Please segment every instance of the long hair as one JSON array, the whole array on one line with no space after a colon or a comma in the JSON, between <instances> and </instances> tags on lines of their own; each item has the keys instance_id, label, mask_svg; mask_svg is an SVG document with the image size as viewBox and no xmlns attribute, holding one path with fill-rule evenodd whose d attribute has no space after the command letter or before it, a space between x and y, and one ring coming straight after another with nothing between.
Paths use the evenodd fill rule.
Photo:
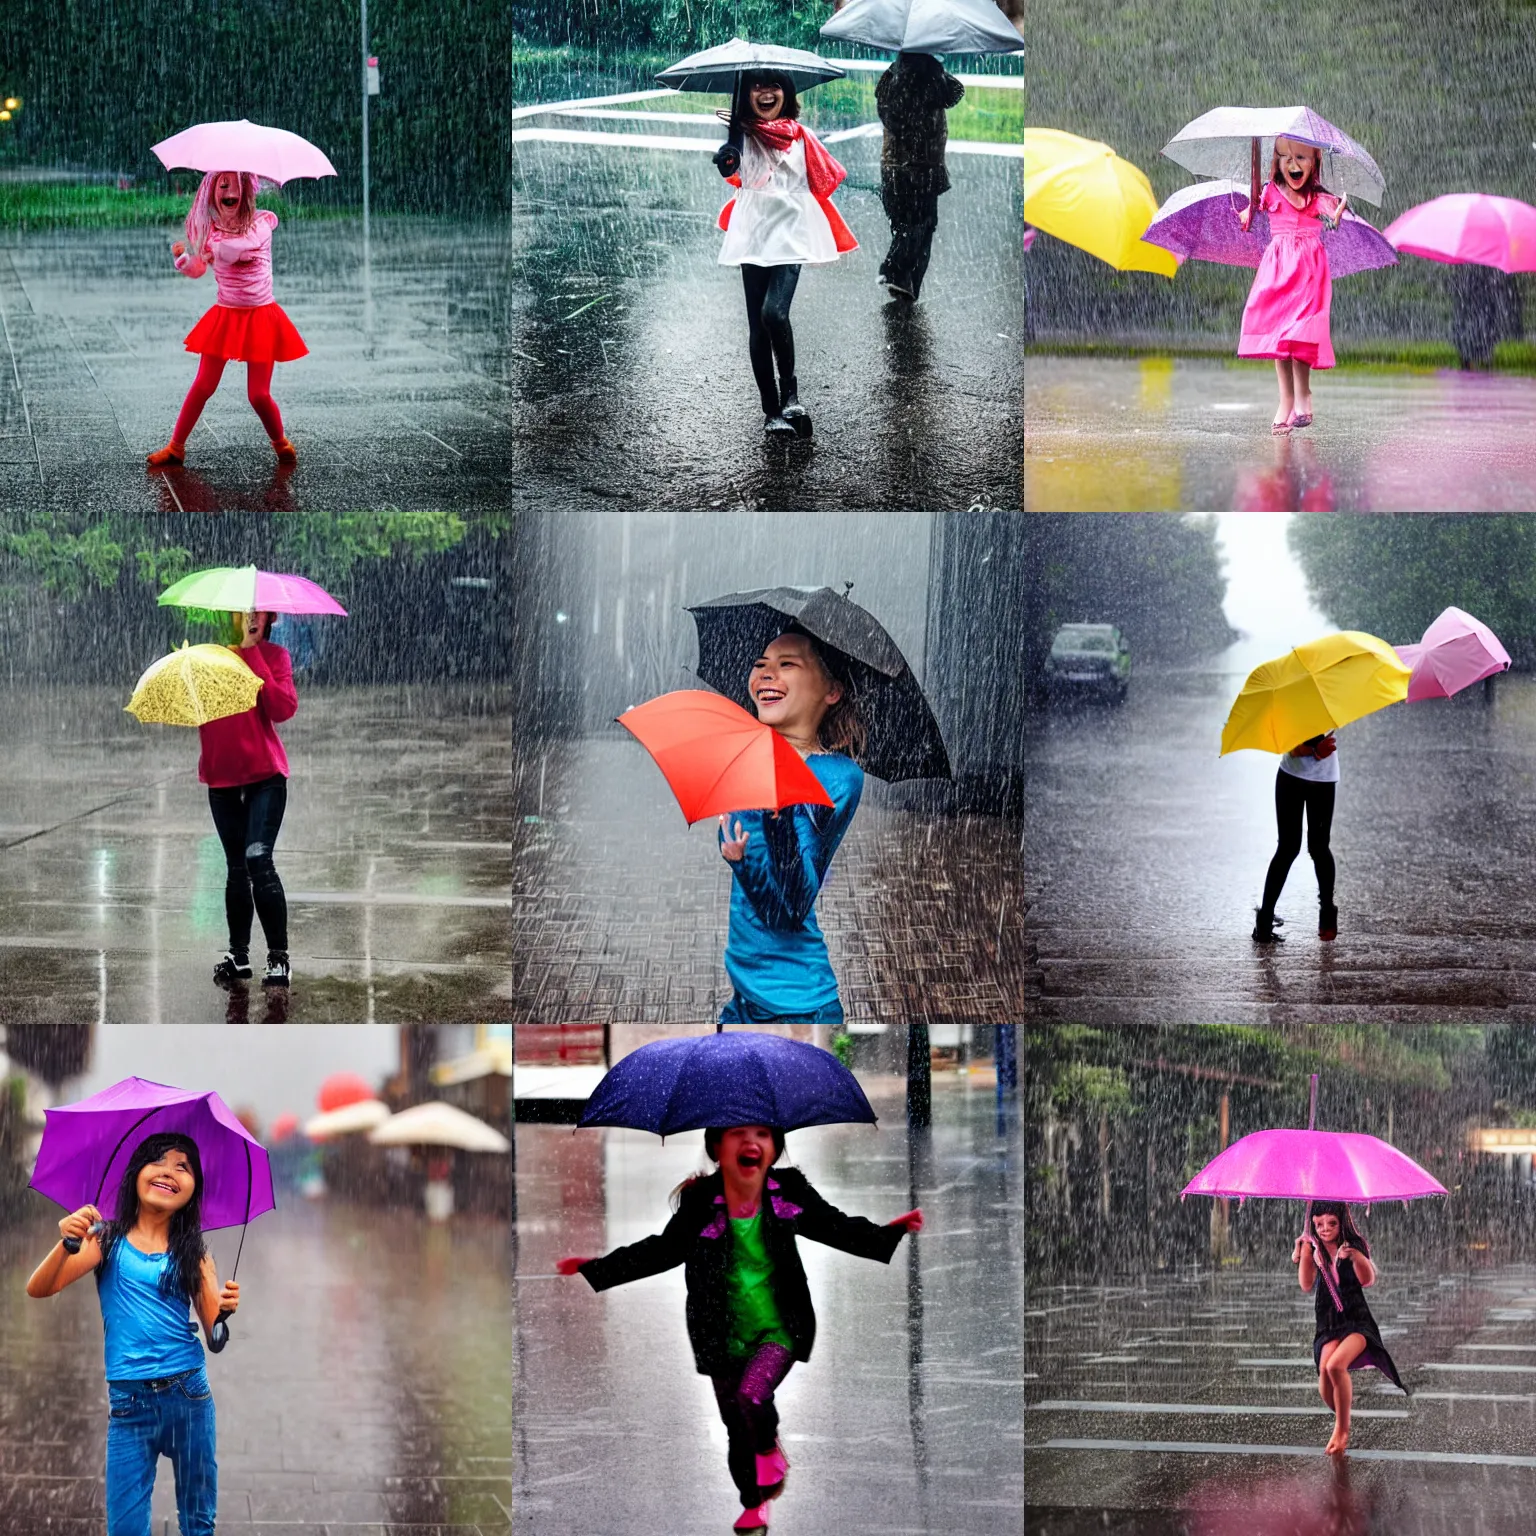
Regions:
<instances>
[{"instance_id":1,"label":"long hair","mask_svg":"<svg viewBox=\"0 0 1536 1536\"><path fill-rule=\"evenodd\" d=\"M214 221L212 202L214 185L221 172L209 172L203 178L195 194L185 222L185 230L188 253L200 260L206 260ZM246 234L254 222L258 189L257 176L248 172L239 172L241 195L235 216L235 233Z\"/></svg>"},{"instance_id":2,"label":"long hair","mask_svg":"<svg viewBox=\"0 0 1536 1536\"><path fill-rule=\"evenodd\" d=\"M1354 1223L1346 1204L1342 1202L1319 1201L1312 1204L1308 1231L1315 1237L1315 1227L1310 1224L1319 1216L1330 1215L1338 1219L1340 1229L1339 1244L1346 1243L1359 1251L1365 1258L1370 1259L1370 1250L1367 1242Z\"/></svg>"},{"instance_id":3,"label":"long hair","mask_svg":"<svg viewBox=\"0 0 1536 1536\"><path fill-rule=\"evenodd\" d=\"M195 1181L191 1199L171 1217L167 1251L171 1260L162 1273L159 1284L161 1294L174 1299L183 1295L190 1304L201 1288L201 1269L206 1253L201 1224L203 1173L197 1143L180 1133L160 1133L148 1137L134 1149L118 1188L114 1218L106 1222L100 1241L102 1257L96 1271L98 1288L113 1249L135 1225L140 1211L136 1182L144 1167L174 1149L186 1154Z\"/></svg>"},{"instance_id":4,"label":"long hair","mask_svg":"<svg viewBox=\"0 0 1536 1536\"><path fill-rule=\"evenodd\" d=\"M712 1162L718 1163L719 1146L727 1127L714 1127L704 1130L704 1147L706 1155ZM700 1172L687 1177L671 1191L669 1202L674 1212L680 1208L683 1194L700 1179L710 1176L709 1172ZM777 1127L769 1127L775 1150L773 1159L769 1163L769 1169L777 1165L785 1150L785 1132Z\"/></svg>"},{"instance_id":5,"label":"long hair","mask_svg":"<svg viewBox=\"0 0 1536 1536\"><path fill-rule=\"evenodd\" d=\"M1323 160L1323 151L1316 146L1309 144L1305 146L1313 151L1313 167L1307 181L1300 190L1311 196L1328 192L1321 179ZM1289 184L1283 181L1280 170L1280 155L1276 149L1272 153L1269 179L1278 187Z\"/></svg>"},{"instance_id":6,"label":"long hair","mask_svg":"<svg viewBox=\"0 0 1536 1536\"><path fill-rule=\"evenodd\" d=\"M760 121L747 105L746 98L758 83L767 83L777 85L783 93L783 100L778 120L799 120L800 106L795 88L787 75L769 70L749 73L744 78L742 84L742 95L744 111L742 125L749 129Z\"/></svg>"},{"instance_id":7,"label":"long hair","mask_svg":"<svg viewBox=\"0 0 1536 1536\"><path fill-rule=\"evenodd\" d=\"M867 749L868 732L861 710L852 670L846 657L796 624L788 624L780 633L799 636L805 640L817 664L829 682L836 684L841 691L840 699L828 708L820 722L817 733L818 744L823 751L842 753L857 762Z\"/></svg>"}]
</instances>

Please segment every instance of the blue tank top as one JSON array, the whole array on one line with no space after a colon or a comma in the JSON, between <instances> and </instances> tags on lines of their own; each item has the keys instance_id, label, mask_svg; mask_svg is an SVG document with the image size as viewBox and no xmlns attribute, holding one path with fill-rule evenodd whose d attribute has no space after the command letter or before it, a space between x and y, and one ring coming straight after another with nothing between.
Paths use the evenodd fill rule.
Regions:
<instances>
[{"instance_id":1,"label":"blue tank top","mask_svg":"<svg viewBox=\"0 0 1536 1536\"><path fill-rule=\"evenodd\" d=\"M204 1353L191 1320L189 1302L183 1297L163 1296L158 1288L162 1273L172 1261L169 1254L143 1254L124 1238L115 1243L101 1278L99 1297L104 1323L106 1377L108 1381L165 1378L204 1365Z\"/></svg>"}]
</instances>

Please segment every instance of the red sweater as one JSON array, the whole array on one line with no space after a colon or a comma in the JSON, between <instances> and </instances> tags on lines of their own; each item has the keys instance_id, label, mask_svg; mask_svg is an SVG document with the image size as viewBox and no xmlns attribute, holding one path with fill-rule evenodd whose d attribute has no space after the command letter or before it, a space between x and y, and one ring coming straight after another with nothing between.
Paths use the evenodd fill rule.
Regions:
<instances>
[{"instance_id":1,"label":"red sweater","mask_svg":"<svg viewBox=\"0 0 1536 1536\"><path fill-rule=\"evenodd\" d=\"M253 709L200 726L199 781L213 788L234 787L257 782L277 774L287 777L290 768L275 726L296 714L297 700L288 650L264 640L249 648L235 651L263 682Z\"/></svg>"}]
</instances>

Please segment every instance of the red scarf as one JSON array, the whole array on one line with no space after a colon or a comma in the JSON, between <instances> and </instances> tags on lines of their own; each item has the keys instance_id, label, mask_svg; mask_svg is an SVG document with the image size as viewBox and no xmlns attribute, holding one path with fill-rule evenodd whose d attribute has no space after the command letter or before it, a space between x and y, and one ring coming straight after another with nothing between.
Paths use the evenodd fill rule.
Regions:
<instances>
[{"instance_id":1,"label":"red scarf","mask_svg":"<svg viewBox=\"0 0 1536 1536\"><path fill-rule=\"evenodd\" d=\"M808 187L828 219L838 252L843 253L857 249L857 241L831 201L831 195L846 177L846 170L824 147L811 131L797 121L784 118L750 123L747 130L756 135L772 149L788 152L797 138L804 142ZM735 198L722 210L717 227L727 230ZM739 174L727 178L733 186L741 187Z\"/></svg>"}]
</instances>

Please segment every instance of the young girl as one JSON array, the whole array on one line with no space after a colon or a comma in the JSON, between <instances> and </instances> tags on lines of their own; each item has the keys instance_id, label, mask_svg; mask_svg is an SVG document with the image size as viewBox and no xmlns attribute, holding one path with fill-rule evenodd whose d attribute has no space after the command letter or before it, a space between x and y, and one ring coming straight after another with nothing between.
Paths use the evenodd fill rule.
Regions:
<instances>
[{"instance_id":1,"label":"young girl","mask_svg":"<svg viewBox=\"0 0 1536 1536\"><path fill-rule=\"evenodd\" d=\"M253 976L249 952L253 915L259 917L269 951L262 983L263 987L289 987L291 979L285 893L273 861L274 847L286 808L288 761L275 726L293 717L298 706L289 652L269 640L273 613L232 614L235 644L231 647L263 682L252 709L201 726L200 781L207 785L211 812L227 861L225 904L230 947L213 971L216 984L226 988L241 986Z\"/></svg>"},{"instance_id":2,"label":"young girl","mask_svg":"<svg viewBox=\"0 0 1536 1536\"><path fill-rule=\"evenodd\" d=\"M1282 758L1276 776L1275 797L1278 843L1267 872L1261 906L1257 909L1252 941L1265 945L1285 941L1274 929L1283 923L1274 910L1292 865L1301 848L1303 813L1306 819L1307 845L1317 876L1319 892L1319 938L1329 942L1337 937L1338 915L1334 901L1335 863L1330 846L1330 831L1340 773L1335 735L1327 732L1298 745Z\"/></svg>"},{"instance_id":3,"label":"young girl","mask_svg":"<svg viewBox=\"0 0 1536 1536\"><path fill-rule=\"evenodd\" d=\"M1323 229L1336 229L1347 205L1347 197L1334 197L1320 184L1320 150L1300 141L1279 137L1275 142L1269 178L1260 194L1255 171L1249 203L1239 220L1247 232L1256 207L1269 214L1270 235L1244 309L1238 357L1275 359L1280 403L1271 429L1278 434L1309 425L1313 419L1310 378L1312 368L1332 369L1335 361L1330 336L1331 281L1327 254L1320 239Z\"/></svg>"},{"instance_id":4,"label":"young girl","mask_svg":"<svg viewBox=\"0 0 1536 1536\"><path fill-rule=\"evenodd\" d=\"M843 168L798 121L799 103L789 78L770 72L746 75L742 87L746 117L740 121L721 113L731 126L731 139L717 150L713 160L722 175L740 190L720 214L719 227L726 232L718 262L741 267L749 324L749 356L759 390L767 435L811 436L811 417L798 400L793 335L788 315L802 265L828 265L858 245L831 201L831 194L847 175Z\"/></svg>"},{"instance_id":5,"label":"young girl","mask_svg":"<svg viewBox=\"0 0 1536 1536\"><path fill-rule=\"evenodd\" d=\"M744 811L719 817L719 847L733 875L725 965L734 990L720 1017L723 1022L792 1021L841 1024L844 1014L814 907L829 867L859 805L864 775L855 758L863 746L864 731L848 684L834 676L835 661L809 635L790 629L771 642L753 665L747 687L759 719L775 728L800 754L835 804L831 807L795 804L778 812Z\"/></svg>"},{"instance_id":6,"label":"young girl","mask_svg":"<svg viewBox=\"0 0 1536 1536\"><path fill-rule=\"evenodd\" d=\"M301 359L309 351L290 319L274 299L271 266L271 236L280 221L272 211L256 209L257 177L227 170L204 176L186 219L186 241L172 244L175 268L194 280L213 265L218 299L185 339L186 350L201 354L199 370L179 413L169 445L148 455L147 464L156 469L183 464L187 438L220 383L227 360L246 362L248 400L264 426L280 463L296 463L296 451L284 433L281 415L270 391L274 363Z\"/></svg>"},{"instance_id":7,"label":"young girl","mask_svg":"<svg viewBox=\"0 0 1536 1536\"><path fill-rule=\"evenodd\" d=\"M1342 1454L1348 1447L1352 1398L1351 1370L1377 1368L1402 1391L1407 1392L1384 1345L1362 1290L1374 1284L1377 1275L1366 1242L1356 1229L1343 1203L1314 1202L1309 1231L1296 1239L1291 1256L1302 1290L1316 1292L1316 1331L1313 1348L1322 1399L1335 1414L1335 1428L1326 1448L1328 1454Z\"/></svg>"},{"instance_id":8,"label":"young girl","mask_svg":"<svg viewBox=\"0 0 1536 1536\"><path fill-rule=\"evenodd\" d=\"M193 1307L208 1334L222 1311L232 1315L239 1306L239 1283L220 1284L200 1231L202 1172L197 1144L177 1133L148 1136L132 1153L118 1191L114 1218L106 1221L94 1206L85 1205L59 1223L61 1238L80 1240L79 1252L70 1255L61 1239L28 1279L28 1296L49 1298L90 1272L96 1275L105 1335L105 1363L110 1402L106 1456L106 1536L149 1536L156 1464L162 1452L172 1461L180 1536L214 1536L217 1502L214 1406L201 1345L188 1315Z\"/></svg>"},{"instance_id":9,"label":"young girl","mask_svg":"<svg viewBox=\"0 0 1536 1536\"><path fill-rule=\"evenodd\" d=\"M777 1440L778 1415L772 1396L794 1363L809 1359L817 1325L795 1240L799 1235L857 1256L888 1263L904 1233L922 1230L922 1211L910 1211L883 1226L841 1212L824 1200L797 1169L767 1175L784 1151L784 1132L777 1128L754 1125L705 1131L705 1151L718 1170L686 1181L673 1192L674 1215L663 1232L599 1258L562 1258L556 1266L560 1275L582 1274L597 1292L685 1264L687 1327L698 1373L710 1376L728 1436L728 1466L744 1507L734 1531L767 1530L769 1501L782 1495L788 1463Z\"/></svg>"}]
</instances>

